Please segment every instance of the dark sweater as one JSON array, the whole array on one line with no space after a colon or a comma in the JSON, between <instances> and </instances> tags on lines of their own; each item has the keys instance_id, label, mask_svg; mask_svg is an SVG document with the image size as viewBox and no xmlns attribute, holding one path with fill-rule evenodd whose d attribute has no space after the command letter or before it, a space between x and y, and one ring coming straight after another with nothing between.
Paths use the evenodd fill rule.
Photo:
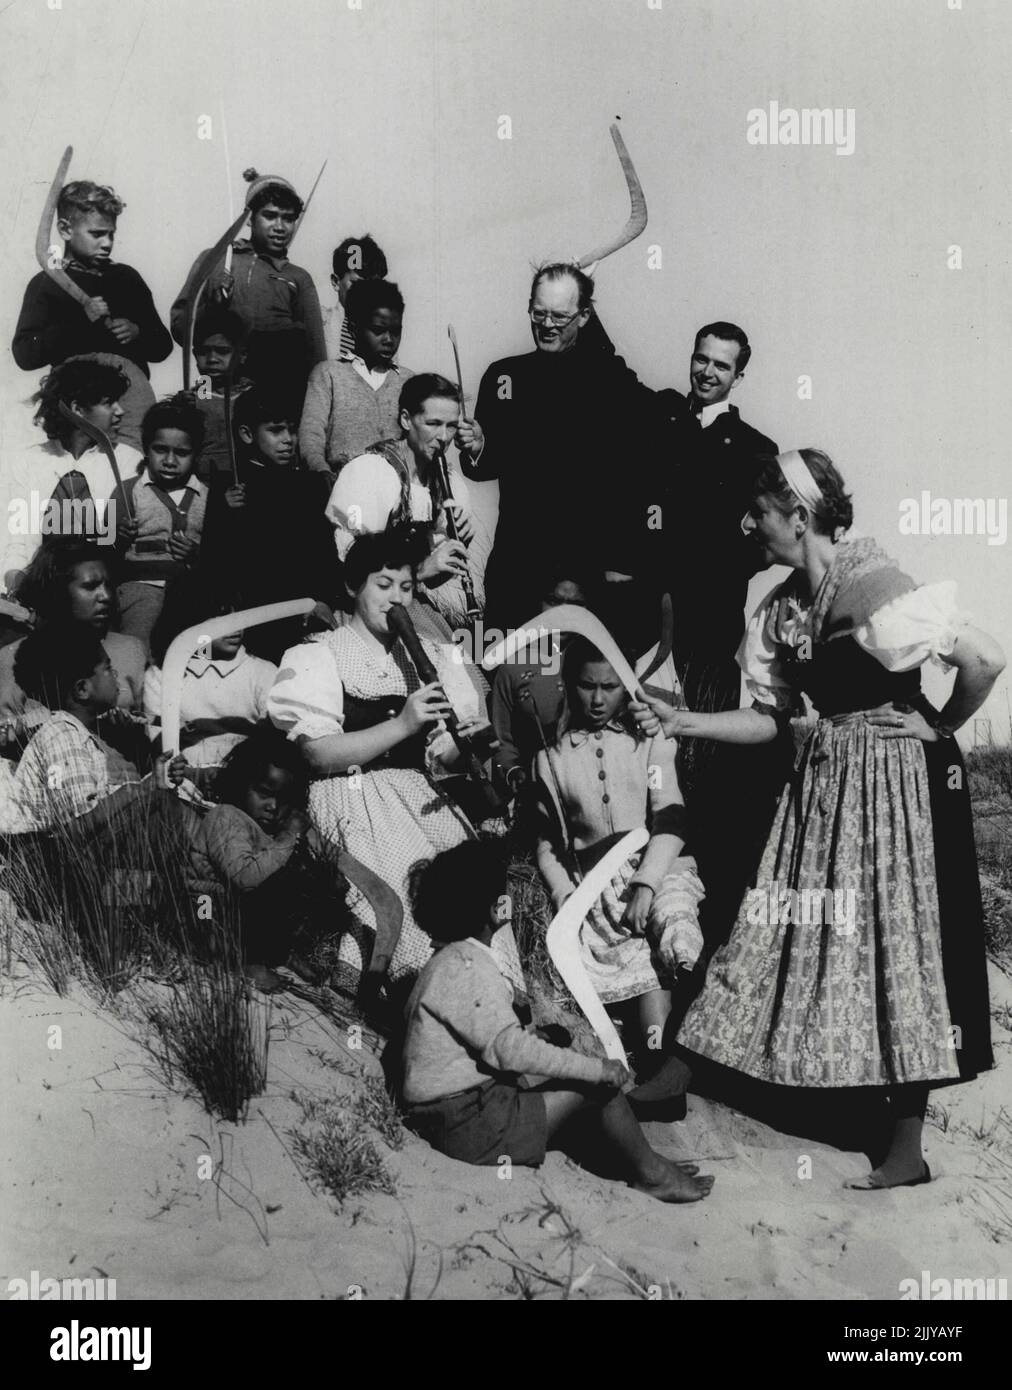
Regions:
<instances>
[{"instance_id":1,"label":"dark sweater","mask_svg":"<svg viewBox=\"0 0 1012 1390\"><path fill-rule=\"evenodd\" d=\"M247 461L239 466L239 476L246 489L245 506L234 509L227 505L224 494L232 482L230 473L213 475L204 526L201 565L220 582L226 581L240 589L245 607L309 596L332 605L339 590L340 572L332 528L324 513L330 484L327 476L300 468L264 466Z\"/></svg>"},{"instance_id":2,"label":"dark sweater","mask_svg":"<svg viewBox=\"0 0 1012 1390\"><path fill-rule=\"evenodd\" d=\"M172 341L155 308L149 288L139 274L128 265L113 263L95 270L74 266L67 269L68 276L91 297L101 297L107 302L111 318L125 318L137 324L140 333L132 342L122 345L102 323L90 323L82 307L44 272L37 274L27 286L12 346L13 356L18 366L27 372L65 361L68 357L95 352L114 353L129 359L149 376L149 363L165 361L172 350Z\"/></svg>"}]
</instances>

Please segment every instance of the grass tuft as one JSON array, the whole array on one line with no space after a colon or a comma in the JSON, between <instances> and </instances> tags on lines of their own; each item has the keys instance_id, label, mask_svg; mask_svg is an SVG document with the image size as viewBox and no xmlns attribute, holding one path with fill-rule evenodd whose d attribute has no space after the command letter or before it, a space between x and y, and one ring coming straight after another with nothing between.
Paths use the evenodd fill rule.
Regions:
<instances>
[{"instance_id":1,"label":"grass tuft","mask_svg":"<svg viewBox=\"0 0 1012 1390\"><path fill-rule=\"evenodd\" d=\"M308 1130L292 1129L288 1131L293 1148L309 1175L342 1204L350 1197L376 1192L395 1195L394 1182L374 1142L363 1129L361 1122L338 1101L305 1097L300 1099L304 1119L310 1126Z\"/></svg>"}]
</instances>

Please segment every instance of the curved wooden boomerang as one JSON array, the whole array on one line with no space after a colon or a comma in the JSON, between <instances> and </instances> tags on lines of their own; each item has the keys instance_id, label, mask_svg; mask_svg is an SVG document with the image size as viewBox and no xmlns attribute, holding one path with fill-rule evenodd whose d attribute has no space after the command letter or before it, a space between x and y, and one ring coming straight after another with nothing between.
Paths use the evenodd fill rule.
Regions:
<instances>
[{"instance_id":1,"label":"curved wooden boomerang","mask_svg":"<svg viewBox=\"0 0 1012 1390\"><path fill-rule=\"evenodd\" d=\"M647 207L642 187L617 124L612 123L610 132L626 181L630 198L630 215L624 227L617 237L581 257L577 264L582 269L608 256L626 245L641 234L647 225Z\"/></svg>"},{"instance_id":2,"label":"curved wooden boomerang","mask_svg":"<svg viewBox=\"0 0 1012 1390\"><path fill-rule=\"evenodd\" d=\"M50 264L52 230L60 196L73 155L73 146L68 146L65 150L48 193L37 231L35 248L37 260L43 272L82 307L88 303L91 297L67 273L62 266L54 266ZM108 327L110 321L108 315L100 321L103 327Z\"/></svg>"},{"instance_id":3,"label":"curved wooden boomerang","mask_svg":"<svg viewBox=\"0 0 1012 1390\"><path fill-rule=\"evenodd\" d=\"M197 649L215 640L262 624L311 613L316 605L312 597L266 605L236 613L225 614L184 630L170 643L163 665L162 692L162 750L173 752L178 750L180 737L182 684L187 663Z\"/></svg>"},{"instance_id":4,"label":"curved wooden boomerang","mask_svg":"<svg viewBox=\"0 0 1012 1390\"><path fill-rule=\"evenodd\" d=\"M189 390L190 384L193 327L197 302L200 290L211 273L217 261L225 252L250 215L246 207L214 245L196 262L178 297L185 301L183 341L183 376L184 390Z\"/></svg>"},{"instance_id":5,"label":"curved wooden boomerang","mask_svg":"<svg viewBox=\"0 0 1012 1390\"><path fill-rule=\"evenodd\" d=\"M615 1026L587 975L580 949L580 931L587 914L623 864L649 840L649 833L644 826L628 833L588 872L549 925L546 937L547 950L559 975L595 1031L609 1059L627 1064L627 1058Z\"/></svg>"},{"instance_id":6,"label":"curved wooden boomerang","mask_svg":"<svg viewBox=\"0 0 1012 1390\"><path fill-rule=\"evenodd\" d=\"M376 921L376 937L368 966L363 973L360 985L360 994L366 997L377 989L386 974L400 938L403 922L403 904L395 890L384 880L343 848L337 854L335 862L338 869L366 898L373 909Z\"/></svg>"},{"instance_id":7,"label":"curved wooden boomerang","mask_svg":"<svg viewBox=\"0 0 1012 1390\"><path fill-rule=\"evenodd\" d=\"M487 668L503 664L541 635L555 631L575 633L585 637L614 669L630 696L638 698L640 681L615 641L602 622L587 609L576 605L560 605L540 613L491 647L480 663Z\"/></svg>"}]
</instances>

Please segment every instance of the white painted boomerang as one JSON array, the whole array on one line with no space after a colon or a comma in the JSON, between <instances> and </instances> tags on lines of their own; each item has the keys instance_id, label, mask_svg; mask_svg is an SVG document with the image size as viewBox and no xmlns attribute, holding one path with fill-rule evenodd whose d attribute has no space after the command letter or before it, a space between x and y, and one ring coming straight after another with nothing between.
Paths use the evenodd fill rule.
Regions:
<instances>
[{"instance_id":1,"label":"white painted boomerang","mask_svg":"<svg viewBox=\"0 0 1012 1390\"><path fill-rule=\"evenodd\" d=\"M618 871L650 839L646 827L640 827L624 836L584 877L547 928L546 943L548 952L558 973L600 1040L608 1058L627 1065L627 1058L617 1031L589 978L581 954L580 931L587 914Z\"/></svg>"},{"instance_id":2,"label":"white painted boomerang","mask_svg":"<svg viewBox=\"0 0 1012 1390\"><path fill-rule=\"evenodd\" d=\"M577 633L587 639L613 668L631 697L636 698L641 685L631 666L602 622L586 608L568 604L554 607L539 614L490 648L482 660L482 665L488 669L510 660L539 636L555 632Z\"/></svg>"},{"instance_id":3,"label":"white painted boomerang","mask_svg":"<svg viewBox=\"0 0 1012 1390\"><path fill-rule=\"evenodd\" d=\"M167 752L179 752L182 687L186 666L195 651L215 640L260 625L312 612L317 603L311 597L277 603L219 616L185 630L176 637L168 648L163 666L162 689L162 749Z\"/></svg>"}]
</instances>

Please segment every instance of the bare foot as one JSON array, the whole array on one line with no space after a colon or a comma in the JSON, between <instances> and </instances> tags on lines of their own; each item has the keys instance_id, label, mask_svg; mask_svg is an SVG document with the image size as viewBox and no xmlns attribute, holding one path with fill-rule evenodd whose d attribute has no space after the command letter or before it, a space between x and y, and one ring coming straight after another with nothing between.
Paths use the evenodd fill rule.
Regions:
<instances>
[{"instance_id":1,"label":"bare foot","mask_svg":"<svg viewBox=\"0 0 1012 1390\"><path fill-rule=\"evenodd\" d=\"M712 1175L698 1175L698 1168L694 1174L686 1170L690 1165L684 1166L661 1158L662 1168L656 1169L656 1174L647 1179L638 1180L629 1184L635 1189L662 1201L670 1203L688 1203L701 1200L708 1196L715 1180Z\"/></svg>"},{"instance_id":2,"label":"bare foot","mask_svg":"<svg viewBox=\"0 0 1012 1390\"><path fill-rule=\"evenodd\" d=\"M845 1187L852 1190L865 1191L885 1190L896 1187L923 1185L932 1181L931 1171L926 1161L919 1157L915 1160L897 1160L885 1162L862 1179L857 1179L846 1182Z\"/></svg>"},{"instance_id":3,"label":"bare foot","mask_svg":"<svg viewBox=\"0 0 1012 1390\"><path fill-rule=\"evenodd\" d=\"M692 1076L690 1068L676 1056L667 1059L654 1075L632 1089L627 1095L630 1102L651 1103L683 1096L687 1090Z\"/></svg>"}]
</instances>

